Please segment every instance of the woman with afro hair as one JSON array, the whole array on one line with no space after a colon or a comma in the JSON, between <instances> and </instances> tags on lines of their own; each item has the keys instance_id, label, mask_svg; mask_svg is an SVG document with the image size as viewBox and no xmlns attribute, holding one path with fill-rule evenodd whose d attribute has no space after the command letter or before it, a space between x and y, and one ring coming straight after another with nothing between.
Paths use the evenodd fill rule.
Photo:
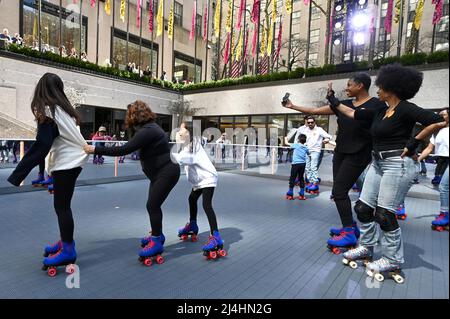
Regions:
<instances>
[{"instance_id":1,"label":"woman with afro hair","mask_svg":"<svg viewBox=\"0 0 450 319\"><path fill-rule=\"evenodd\" d=\"M356 203L354 209L360 222L360 228L361 234L359 246L344 253L344 258L343 262L355 268L357 259L366 262L367 274L379 281L384 281L383 273L388 273L397 283L401 283L405 280L401 274L401 266L404 262L404 255L401 231L395 213L397 208L403 201L412 184L412 180L419 173L420 165L417 159L416 150L420 142L444 125L443 119L432 111L424 109L408 101L414 97L421 87L423 79L423 73L411 68L407 68L397 64L384 66L380 69L375 82L378 87L377 93L380 100L386 103L386 107L376 110L359 108L355 110L341 103L335 96L330 82L327 97L331 107L351 118L358 120L371 122L370 129L373 147L372 154L373 161L367 173L360 197ZM380 235L377 223L381 231L381 258L373 260L373 247L378 243ZM412 138L412 132L417 122L426 127L417 135Z\"/></svg>"}]
</instances>

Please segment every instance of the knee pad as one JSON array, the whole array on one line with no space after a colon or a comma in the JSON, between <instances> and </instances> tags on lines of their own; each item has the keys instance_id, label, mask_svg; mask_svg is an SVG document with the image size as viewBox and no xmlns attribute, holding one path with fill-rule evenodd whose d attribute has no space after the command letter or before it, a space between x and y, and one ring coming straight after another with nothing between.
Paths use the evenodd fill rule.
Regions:
<instances>
[{"instance_id":1,"label":"knee pad","mask_svg":"<svg viewBox=\"0 0 450 319\"><path fill-rule=\"evenodd\" d=\"M374 209L363 202L359 200L358 200L355 205L354 209L358 219L361 223L369 223L374 221Z\"/></svg>"},{"instance_id":2,"label":"knee pad","mask_svg":"<svg viewBox=\"0 0 450 319\"><path fill-rule=\"evenodd\" d=\"M380 228L384 231L393 231L399 228L398 222L395 213L388 210L384 208L378 207L376 207L375 214L375 221L380 224Z\"/></svg>"}]
</instances>

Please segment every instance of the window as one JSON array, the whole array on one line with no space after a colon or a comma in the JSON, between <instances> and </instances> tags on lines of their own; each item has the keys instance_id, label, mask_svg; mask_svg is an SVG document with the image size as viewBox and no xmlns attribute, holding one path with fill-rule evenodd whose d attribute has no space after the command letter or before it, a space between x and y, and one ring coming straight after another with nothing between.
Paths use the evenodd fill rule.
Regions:
<instances>
[{"instance_id":1,"label":"window","mask_svg":"<svg viewBox=\"0 0 450 319\"><path fill-rule=\"evenodd\" d=\"M197 37L202 37L202 26L203 24L202 19L202 15L197 14L196 17L196 33Z\"/></svg>"},{"instance_id":2,"label":"window","mask_svg":"<svg viewBox=\"0 0 450 319\"><path fill-rule=\"evenodd\" d=\"M144 39L142 40L141 57L141 61L139 64L139 37L130 34L128 46L128 63L134 63L137 69L140 65L141 70L144 70L151 65L152 58L151 49L151 42ZM123 31L115 29L114 31L113 44L113 58L112 62L113 66L119 69L124 70L127 65L126 56L127 48L126 33ZM153 46L153 65L151 68L153 71L153 75L156 75L158 56L158 44L154 43Z\"/></svg>"},{"instance_id":3,"label":"window","mask_svg":"<svg viewBox=\"0 0 450 319\"><path fill-rule=\"evenodd\" d=\"M436 26L435 41L435 48L434 48L436 51L441 50L448 50L449 46L449 42L448 38L449 32L449 16L447 12L447 15L442 17L441 19ZM444 4L444 9L446 5L448 10L448 4Z\"/></svg>"},{"instance_id":4,"label":"window","mask_svg":"<svg viewBox=\"0 0 450 319\"><path fill-rule=\"evenodd\" d=\"M309 55L309 62L310 66L317 66L318 64L318 53L312 53L310 54Z\"/></svg>"},{"instance_id":5,"label":"window","mask_svg":"<svg viewBox=\"0 0 450 319\"><path fill-rule=\"evenodd\" d=\"M310 31L310 44L319 42L320 33L320 29L315 29Z\"/></svg>"},{"instance_id":6,"label":"window","mask_svg":"<svg viewBox=\"0 0 450 319\"><path fill-rule=\"evenodd\" d=\"M312 6L311 16L311 20L315 20L320 19L322 14L323 14L321 10L317 7L316 6Z\"/></svg>"},{"instance_id":7,"label":"window","mask_svg":"<svg viewBox=\"0 0 450 319\"><path fill-rule=\"evenodd\" d=\"M59 36L60 32L59 11L59 6L53 5L42 1L41 22L42 48L59 54ZM22 10L23 21L21 33L23 34L24 44L31 47L38 47L38 13L36 1L32 0L24 0ZM80 34L79 15L75 17L73 21L65 21L72 13L63 9L62 14L62 43L65 47L68 55L71 49L75 48L78 54L80 49ZM84 15L82 19L81 46L81 51L87 51L86 43L88 20Z\"/></svg>"},{"instance_id":8,"label":"window","mask_svg":"<svg viewBox=\"0 0 450 319\"><path fill-rule=\"evenodd\" d=\"M407 37L408 39L411 35L412 30L413 26L413 22L408 22L407 27Z\"/></svg>"},{"instance_id":9,"label":"window","mask_svg":"<svg viewBox=\"0 0 450 319\"><path fill-rule=\"evenodd\" d=\"M418 0L409 0L409 12L415 11L416 9L416 5L417 7Z\"/></svg>"},{"instance_id":10,"label":"window","mask_svg":"<svg viewBox=\"0 0 450 319\"><path fill-rule=\"evenodd\" d=\"M174 75L177 80L181 82L185 81L190 83L194 82L195 77L197 81L201 81L202 67L202 61L198 59L195 61L196 65L194 68L194 58L177 51L174 52L175 58L175 66L174 71L175 69Z\"/></svg>"},{"instance_id":11,"label":"window","mask_svg":"<svg viewBox=\"0 0 450 319\"><path fill-rule=\"evenodd\" d=\"M296 11L292 13L292 24L299 24L300 22L300 11Z\"/></svg>"},{"instance_id":12,"label":"window","mask_svg":"<svg viewBox=\"0 0 450 319\"><path fill-rule=\"evenodd\" d=\"M174 25L182 26L183 24L183 5L175 1L174 10Z\"/></svg>"},{"instance_id":13,"label":"window","mask_svg":"<svg viewBox=\"0 0 450 319\"><path fill-rule=\"evenodd\" d=\"M385 17L387 14L388 4L387 0L386 2L383 2L381 6L381 17Z\"/></svg>"},{"instance_id":14,"label":"window","mask_svg":"<svg viewBox=\"0 0 450 319\"><path fill-rule=\"evenodd\" d=\"M300 33L294 33L290 36L292 36L292 40L299 40L300 38Z\"/></svg>"}]
</instances>

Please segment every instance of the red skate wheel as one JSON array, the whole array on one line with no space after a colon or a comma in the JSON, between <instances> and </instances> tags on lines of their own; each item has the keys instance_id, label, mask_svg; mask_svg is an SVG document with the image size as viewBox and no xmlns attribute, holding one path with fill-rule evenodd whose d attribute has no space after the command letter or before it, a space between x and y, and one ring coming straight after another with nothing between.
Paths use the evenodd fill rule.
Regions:
<instances>
[{"instance_id":1,"label":"red skate wheel","mask_svg":"<svg viewBox=\"0 0 450 319\"><path fill-rule=\"evenodd\" d=\"M187 235L181 235L181 239L184 241L186 241L188 237Z\"/></svg>"},{"instance_id":2,"label":"red skate wheel","mask_svg":"<svg viewBox=\"0 0 450 319\"><path fill-rule=\"evenodd\" d=\"M66 267L66 273L71 274L75 273L76 270L74 265L72 264L67 266Z\"/></svg>"},{"instance_id":3,"label":"red skate wheel","mask_svg":"<svg viewBox=\"0 0 450 319\"><path fill-rule=\"evenodd\" d=\"M53 277L55 277L57 273L57 269L55 268L49 268L47 272L48 276Z\"/></svg>"},{"instance_id":4,"label":"red skate wheel","mask_svg":"<svg viewBox=\"0 0 450 319\"><path fill-rule=\"evenodd\" d=\"M144 261L144 265L148 266L149 268L152 264L152 259L150 258L146 258Z\"/></svg>"},{"instance_id":5,"label":"red skate wheel","mask_svg":"<svg viewBox=\"0 0 450 319\"><path fill-rule=\"evenodd\" d=\"M226 250L222 249L223 250L219 250L219 256L223 257L227 256L227 254Z\"/></svg>"},{"instance_id":6,"label":"red skate wheel","mask_svg":"<svg viewBox=\"0 0 450 319\"><path fill-rule=\"evenodd\" d=\"M337 255L341 254L340 253L340 249L336 247L335 246L332 250L333 253Z\"/></svg>"},{"instance_id":7,"label":"red skate wheel","mask_svg":"<svg viewBox=\"0 0 450 319\"><path fill-rule=\"evenodd\" d=\"M165 260L164 259L162 256L157 256L156 261L159 265L160 264L164 263Z\"/></svg>"},{"instance_id":8,"label":"red skate wheel","mask_svg":"<svg viewBox=\"0 0 450 319\"><path fill-rule=\"evenodd\" d=\"M217 253L215 251L211 251L209 255L210 258L212 259L216 259L217 257Z\"/></svg>"},{"instance_id":9,"label":"red skate wheel","mask_svg":"<svg viewBox=\"0 0 450 319\"><path fill-rule=\"evenodd\" d=\"M435 229L439 232L441 232L445 229L441 226L439 226Z\"/></svg>"},{"instance_id":10,"label":"red skate wheel","mask_svg":"<svg viewBox=\"0 0 450 319\"><path fill-rule=\"evenodd\" d=\"M193 242L197 242L198 240L197 234L196 236L195 234L191 236L191 241Z\"/></svg>"}]
</instances>

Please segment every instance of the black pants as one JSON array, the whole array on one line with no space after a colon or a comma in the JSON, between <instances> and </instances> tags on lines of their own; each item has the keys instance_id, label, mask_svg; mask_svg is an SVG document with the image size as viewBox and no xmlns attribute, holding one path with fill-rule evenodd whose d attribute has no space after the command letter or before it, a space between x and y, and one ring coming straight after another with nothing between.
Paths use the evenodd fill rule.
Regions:
<instances>
[{"instance_id":1,"label":"black pants","mask_svg":"<svg viewBox=\"0 0 450 319\"><path fill-rule=\"evenodd\" d=\"M81 166L68 170L53 171L54 195L54 208L58 218L61 240L69 243L73 241L74 224L71 207L71 202L73 195L76 181L82 170Z\"/></svg>"},{"instance_id":2,"label":"black pants","mask_svg":"<svg viewBox=\"0 0 450 319\"><path fill-rule=\"evenodd\" d=\"M371 161L371 154L369 149L364 150L354 154L346 154L335 152L333 158L333 185L332 192L336 206L340 216L343 227L352 227L353 219L351 203L348 193L361 174L366 168Z\"/></svg>"},{"instance_id":3,"label":"black pants","mask_svg":"<svg viewBox=\"0 0 450 319\"><path fill-rule=\"evenodd\" d=\"M444 173L449 164L449 157L438 156L437 163L435 171L435 175L442 176Z\"/></svg>"},{"instance_id":4,"label":"black pants","mask_svg":"<svg viewBox=\"0 0 450 319\"><path fill-rule=\"evenodd\" d=\"M39 175L40 173L43 177L44 176L45 166L45 160L44 160L40 162L39 165Z\"/></svg>"},{"instance_id":5,"label":"black pants","mask_svg":"<svg viewBox=\"0 0 450 319\"><path fill-rule=\"evenodd\" d=\"M148 201L147 202L146 207L149 214L152 231L152 236L160 236L162 232L162 212L161 207L167 197L178 181L180 176L180 166L171 162L161 168L158 172L154 179L152 178L149 189Z\"/></svg>"},{"instance_id":6,"label":"black pants","mask_svg":"<svg viewBox=\"0 0 450 319\"><path fill-rule=\"evenodd\" d=\"M203 208L207 216L211 231L211 234L218 229L217 221L215 213L212 206L212 200L215 188L213 187L209 187L207 188L199 189L195 191L193 189L189 197L190 220L197 220L197 213L198 211L197 202L200 196L203 195Z\"/></svg>"},{"instance_id":7,"label":"black pants","mask_svg":"<svg viewBox=\"0 0 450 319\"><path fill-rule=\"evenodd\" d=\"M295 183L295 180L298 176L300 184L300 188L304 188L305 186L304 175L305 171L306 163L301 163L303 164L292 164L291 169L291 173L289 181L289 188L293 188Z\"/></svg>"}]
</instances>

